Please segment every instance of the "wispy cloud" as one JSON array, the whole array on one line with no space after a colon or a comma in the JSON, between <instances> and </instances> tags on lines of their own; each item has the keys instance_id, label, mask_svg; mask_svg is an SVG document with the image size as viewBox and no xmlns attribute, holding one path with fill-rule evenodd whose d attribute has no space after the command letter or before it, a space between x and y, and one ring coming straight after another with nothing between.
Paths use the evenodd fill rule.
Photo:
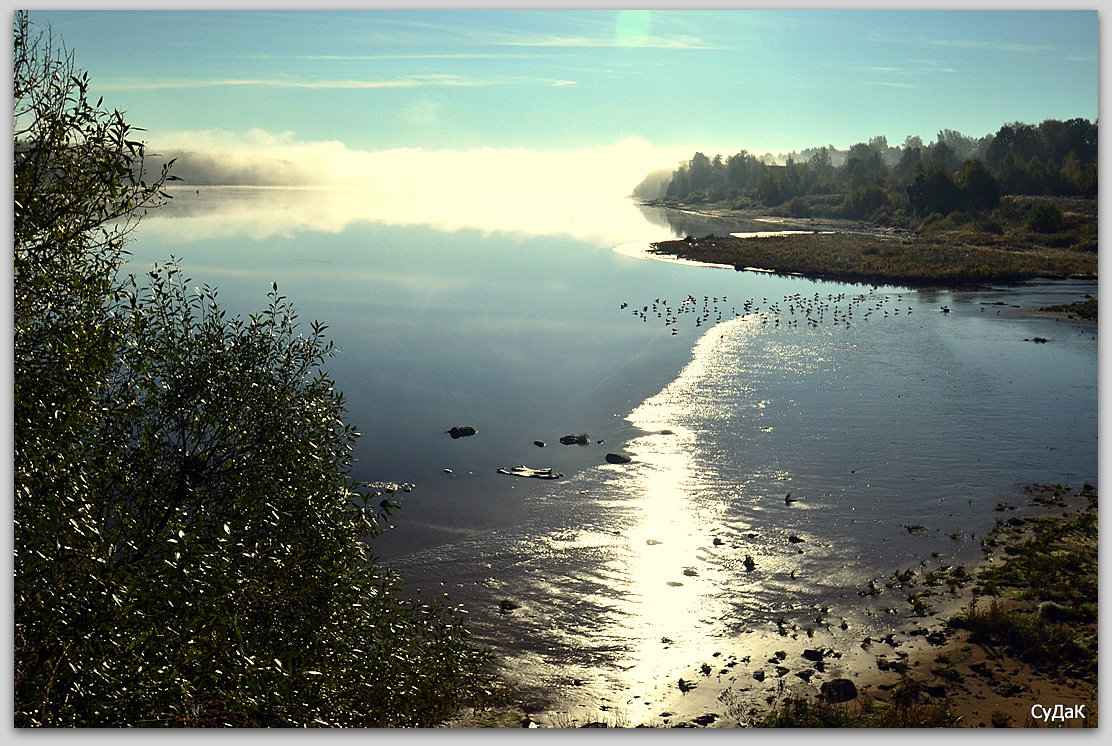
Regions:
<instances>
[{"instance_id":1,"label":"wispy cloud","mask_svg":"<svg viewBox=\"0 0 1112 746\"><path fill-rule=\"evenodd\" d=\"M266 78L191 79L173 78L150 80L138 80L108 79L98 84L98 89L109 91L125 91L178 89L244 88L248 87L261 88L311 89L326 90L362 90L434 87L478 87L512 85L568 86L577 83L571 80L514 76L484 79L445 74L429 74L389 80L337 79Z\"/></svg>"},{"instance_id":2,"label":"wispy cloud","mask_svg":"<svg viewBox=\"0 0 1112 746\"><path fill-rule=\"evenodd\" d=\"M409 53L363 54L289 55L253 54L228 56L237 59L271 61L321 61L350 62L375 61L454 60L464 61L473 60L489 60L534 59L539 55L522 53L513 54L501 53Z\"/></svg>"},{"instance_id":3,"label":"wispy cloud","mask_svg":"<svg viewBox=\"0 0 1112 746\"><path fill-rule=\"evenodd\" d=\"M913 89L917 87L916 85L910 83L887 81L868 81L863 84L874 86L886 87L904 89Z\"/></svg>"},{"instance_id":4,"label":"wispy cloud","mask_svg":"<svg viewBox=\"0 0 1112 746\"><path fill-rule=\"evenodd\" d=\"M607 38L583 36L560 36L536 37L529 39L514 39L497 42L500 46L543 48L585 48L590 49L635 47L640 48L698 50L716 50L722 47L705 43L696 37L690 36L664 37L647 35L634 38Z\"/></svg>"},{"instance_id":5,"label":"wispy cloud","mask_svg":"<svg viewBox=\"0 0 1112 746\"><path fill-rule=\"evenodd\" d=\"M1009 52L1016 52L1036 54L1043 54L1057 50L1053 45L1023 44L990 40L972 40L929 38L921 38L920 43L933 47Z\"/></svg>"}]
</instances>

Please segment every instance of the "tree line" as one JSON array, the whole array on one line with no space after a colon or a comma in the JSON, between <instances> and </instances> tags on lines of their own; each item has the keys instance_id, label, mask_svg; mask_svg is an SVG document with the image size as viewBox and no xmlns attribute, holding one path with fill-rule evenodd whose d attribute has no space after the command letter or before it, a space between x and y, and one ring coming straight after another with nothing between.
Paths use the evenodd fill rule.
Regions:
<instances>
[{"instance_id":1,"label":"tree line","mask_svg":"<svg viewBox=\"0 0 1112 746\"><path fill-rule=\"evenodd\" d=\"M13 273L13 708L16 727L223 726L425 726L439 723L463 704L488 702L496 682L488 671L489 653L472 644L460 612L444 601L423 605L406 599L399 579L375 561L368 542L381 530L383 515L395 507L386 496L350 477L357 428L346 421L344 399L323 367L333 350L322 323L302 325L292 304L272 285L265 308L247 317L226 317L214 288L192 286L172 259L141 277L122 274L125 241L144 213L164 202L173 164L148 173L145 148L121 113L89 98L89 80L66 50L17 11L14 22Z\"/></svg>"},{"instance_id":2,"label":"tree line","mask_svg":"<svg viewBox=\"0 0 1112 746\"><path fill-rule=\"evenodd\" d=\"M635 196L692 204L724 202L736 207L785 207L788 215L807 218L818 205L825 205L827 216L870 221L883 224L902 224L934 214L946 215L958 210L973 211L995 208L1002 194L1095 197L1097 192L1097 124L1077 117L1066 121L1048 119L1037 125L1018 122L1003 125L996 133L975 139L952 130L940 130L935 141L925 145L918 136L907 137L902 147L891 147L882 135L840 151L831 146L810 149L787 156L785 164L773 164L744 150L729 156L709 157L700 151L666 177L651 174L634 192Z\"/></svg>"}]
</instances>

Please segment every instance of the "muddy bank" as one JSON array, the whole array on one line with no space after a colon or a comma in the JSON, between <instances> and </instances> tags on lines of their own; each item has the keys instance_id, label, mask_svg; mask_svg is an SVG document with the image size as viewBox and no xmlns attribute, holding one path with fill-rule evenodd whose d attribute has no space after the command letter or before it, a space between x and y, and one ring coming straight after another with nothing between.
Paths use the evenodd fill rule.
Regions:
<instances>
[{"instance_id":1,"label":"muddy bank","mask_svg":"<svg viewBox=\"0 0 1112 746\"><path fill-rule=\"evenodd\" d=\"M816 230L811 232L767 236L758 238L712 235L657 242L652 245L651 252L693 261L732 266L739 271L754 270L807 277L811 279L875 285L892 285L913 288L966 288L997 284L1013 284L1035 279L1096 278L1096 254L1041 247L986 246L919 236L892 236Z\"/></svg>"},{"instance_id":2,"label":"muddy bank","mask_svg":"<svg viewBox=\"0 0 1112 746\"><path fill-rule=\"evenodd\" d=\"M461 716L452 727L733 727L754 725L792 701L818 705L833 686L855 693L841 705L846 712L896 711L911 704L938 712L954 727L1033 727L1051 724L1031 717L1033 706L1084 707L1085 717L1052 724L1092 728L1097 724L1095 656L1095 593L1091 619L1057 620L1092 637L1092 659L1059 655L1044 662L997 640L984 639L953 620L994 605L1045 614L1037 599L1023 598L1028 588L1007 586L1005 568L1014 554L1070 555L1076 569L1066 582L1060 574L1053 583L1077 594L1087 594L1096 577L1096 489L1031 484L1016 493L1016 501L999 503L997 527L981 539L984 558L975 567L953 566L925 556L917 567L895 569L886 581L847 593L847 598L879 593L888 594L890 625L886 634L858 635L847 625L848 609L829 607L809 625L784 621L775 630L750 630L731 640L708 641L705 655L661 681L654 692L625 699L617 692L611 699L542 710L539 702ZM1032 549L1031 539L1040 537L1044 543Z\"/></svg>"}]
</instances>

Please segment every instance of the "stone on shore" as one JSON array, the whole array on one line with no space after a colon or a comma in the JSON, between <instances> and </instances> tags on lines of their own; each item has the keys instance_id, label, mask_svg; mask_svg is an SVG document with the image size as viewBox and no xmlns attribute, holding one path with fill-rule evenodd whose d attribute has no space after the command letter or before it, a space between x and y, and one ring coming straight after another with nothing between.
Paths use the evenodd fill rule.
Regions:
<instances>
[{"instance_id":1,"label":"stone on shore","mask_svg":"<svg viewBox=\"0 0 1112 746\"><path fill-rule=\"evenodd\" d=\"M844 678L838 678L823 683L821 687L821 695L826 702L835 704L852 700L858 696L857 688L851 680Z\"/></svg>"},{"instance_id":2,"label":"stone on shore","mask_svg":"<svg viewBox=\"0 0 1112 746\"><path fill-rule=\"evenodd\" d=\"M606 461L612 464L622 464L629 463L633 460L631 457L625 454L617 453L607 453L605 457Z\"/></svg>"}]
</instances>

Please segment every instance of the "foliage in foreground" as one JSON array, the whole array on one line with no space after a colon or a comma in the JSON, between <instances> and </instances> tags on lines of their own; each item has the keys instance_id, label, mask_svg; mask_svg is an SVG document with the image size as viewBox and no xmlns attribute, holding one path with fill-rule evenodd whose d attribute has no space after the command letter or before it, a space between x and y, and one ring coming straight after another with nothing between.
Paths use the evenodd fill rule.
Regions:
<instances>
[{"instance_id":1,"label":"foliage in foreground","mask_svg":"<svg viewBox=\"0 0 1112 746\"><path fill-rule=\"evenodd\" d=\"M916 698L900 701L897 697L893 703L870 699L858 705L835 704L798 697L790 697L781 702L771 711L759 719L747 723L752 727L775 728L919 728L952 727L958 723L949 703L945 700L920 701ZM915 689L915 682L910 682L910 688Z\"/></svg>"},{"instance_id":2,"label":"foliage in foreground","mask_svg":"<svg viewBox=\"0 0 1112 746\"><path fill-rule=\"evenodd\" d=\"M349 476L356 430L344 422L344 403L322 366L333 350L318 323L303 334L292 306L273 287L267 309L248 318L225 318L214 290L193 288L173 263L150 271L145 284L119 277L123 242L145 208L159 205L168 172L149 180L142 168L144 152L120 114L87 101L88 79L19 13L15 16L14 271L14 722L18 726L427 726L442 721L463 702L482 703L491 691L487 654L472 644L457 612L445 604L419 605L402 599L398 579L374 563L365 540L377 532L383 505Z\"/></svg>"}]
</instances>

